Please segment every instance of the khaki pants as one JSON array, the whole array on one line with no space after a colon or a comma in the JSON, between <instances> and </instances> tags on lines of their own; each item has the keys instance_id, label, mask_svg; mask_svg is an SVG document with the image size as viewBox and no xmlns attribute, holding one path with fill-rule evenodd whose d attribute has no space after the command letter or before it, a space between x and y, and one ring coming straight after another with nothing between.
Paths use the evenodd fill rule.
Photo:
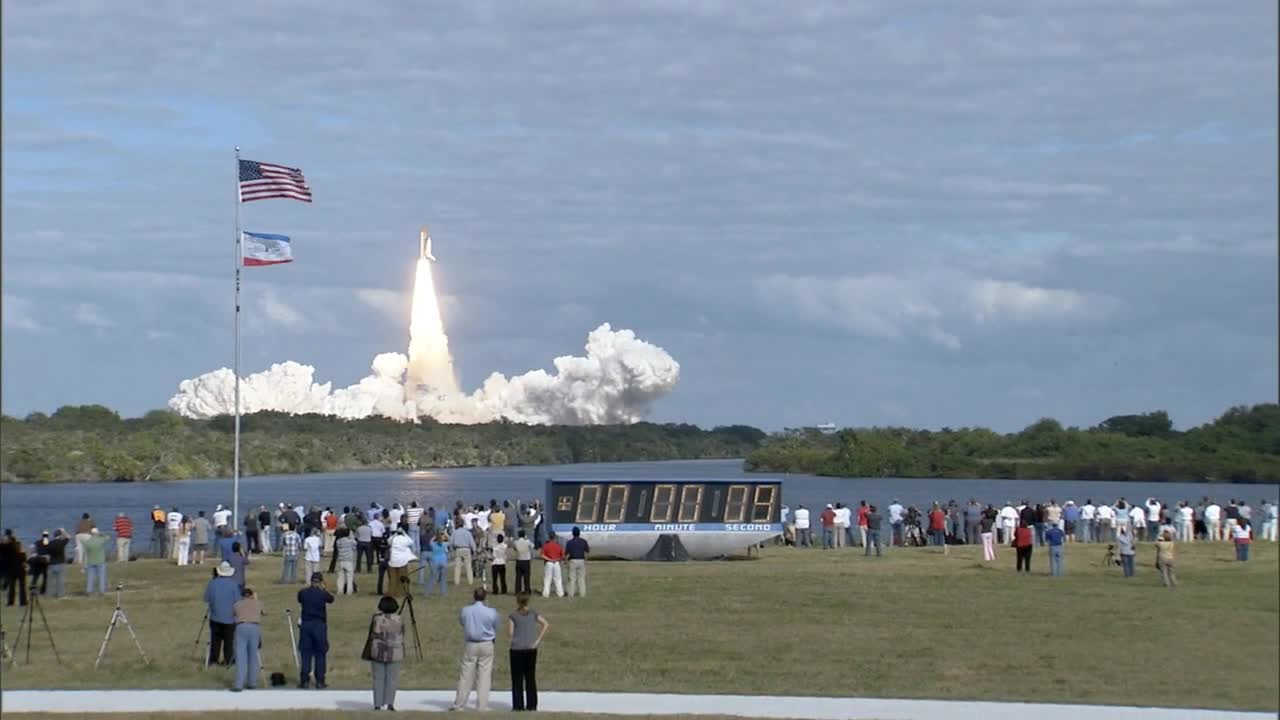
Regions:
<instances>
[{"instance_id":1,"label":"khaki pants","mask_svg":"<svg viewBox=\"0 0 1280 720\"><path fill-rule=\"evenodd\" d=\"M168 539L169 549L168 558L177 561L178 553L178 545L177 541L179 533L177 529L166 529Z\"/></svg>"},{"instance_id":2,"label":"khaki pants","mask_svg":"<svg viewBox=\"0 0 1280 720\"><path fill-rule=\"evenodd\" d=\"M324 536L324 551L327 555L332 552L334 547L336 532L335 530L327 530L326 528Z\"/></svg>"},{"instance_id":3,"label":"khaki pants","mask_svg":"<svg viewBox=\"0 0 1280 720\"><path fill-rule=\"evenodd\" d=\"M843 524L837 523L835 526L835 548L841 548L845 546L845 540L848 526Z\"/></svg>"},{"instance_id":4,"label":"khaki pants","mask_svg":"<svg viewBox=\"0 0 1280 720\"><path fill-rule=\"evenodd\" d=\"M339 561L337 574L338 578L338 590L339 594L354 594L355 590L354 577L354 561Z\"/></svg>"},{"instance_id":5,"label":"khaki pants","mask_svg":"<svg viewBox=\"0 0 1280 720\"><path fill-rule=\"evenodd\" d=\"M858 527L860 539L860 546L865 548L867 544L867 540L868 528L866 525L859 525Z\"/></svg>"},{"instance_id":6,"label":"khaki pants","mask_svg":"<svg viewBox=\"0 0 1280 720\"><path fill-rule=\"evenodd\" d=\"M585 598L587 593L585 559L569 559L569 572L568 597L575 597L575 589L578 596Z\"/></svg>"},{"instance_id":7,"label":"khaki pants","mask_svg":"<svg viewBox=\"0 0 1280 720\"><path fill-rule=\"evenodd\" d=\"M477 695L476 710L487 711L491 684L494 655L494 642L466 642L460 666L460 676L453 708L464 709L473 687Z\"/></svg>"},{"instance_id":8,"label":"khaki pants","mask_svg":"<svg viewBox=\"0 0 1280 720\"><path fill-rule=\"evenodd\" d=\"M91 533L79 533L75 535L76 546L75 544L75 562L80 568L83 573L84 570L84 551L83 547L85 542L91 537Z\"/></svg>"},{"instance_id":9,"label":"khaki pants","mask_svg":"<svg viewBox=\"0 0 1280 720\"><path fill-rule=\"evenodd\" d=\"M472 552L470 548L465 547L455 548L454 580L455 585L461 585L461 577L464 570L468 586L473 584L474 580L472 568Z\"/></svg>"},{"instance_id":10,"label":"khaki pants","mask_svg":"<svg viewBox=\"0 0 1280 720\"><path fill-rule=\"evenodd\" d=\"M116 548L117 562L127 562L129 558L131 538L124 538L116 537Z\"/></svg>"}]
</instances>

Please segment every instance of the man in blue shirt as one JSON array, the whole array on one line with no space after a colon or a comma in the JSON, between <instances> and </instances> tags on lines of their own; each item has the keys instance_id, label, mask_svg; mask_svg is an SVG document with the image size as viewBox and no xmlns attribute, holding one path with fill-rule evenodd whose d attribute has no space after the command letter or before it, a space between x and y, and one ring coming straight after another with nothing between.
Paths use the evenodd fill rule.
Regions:
<instances>
[{"instance_id":1,"label":"man in blue shirt","mask_svg":"<svg viewBox=\"0 0 1280 720\"><path fill-rule=\"evenodd\" d=\"M1063 550L1063 545L1066 536L1064 530L1052 524L1044 533L1045 540L1048 546L1051 577L1064 575Z\"/></svg>"},{"instance_id":2,"label":"man in blue shirt","mask_svg":"<svg viewBox=\"0 0 1280 720\"><path fill-rule=\"evenodd\" d=\"M450 544L455 556L454 574L453 581L455 585L460 585L464 568L468 585L474 584L474 579L472 567L472 560L476 547L474 537L469 527L465 528L459 527L453 531L450 540Z\"/></svg>"},{"instance_id":3,"label":"man in blue shirt","mask_svg":"<svg viewBox=\"0 0 1280 720\"><path fill-rule=\"evenodd\" d=\"M575 596L575 587L579 597L586 598L586 575L585 564L587 555L590 551L588 542L580 536L581 532L579 527L575 526L572 530L572 538L565 544L565 551L569 561L569 583L567 596L571 598Z\"/></svg>"},{"instance_id":4,"label":"man in blue shirt","mask_svg":"<svg viewBox=\"0 0 1280 720\"><path fill-rule=\"evenodd\" d=\"M230 666L234 650L234 632L235 628L234 605L241 598L240 586L233 577L235 572L232 566L224 561L217 566L214 577L208 582L204 595L204 600L208 607L210 638L208 664L217 664L221 653L221 664Z\"/></svg>"},{"instance_id":5,"label":"man in blue shirt","mask_svg":"<svg viewBox=\"0 0 1280 720\"><path fill-rule=\"evenodd\" d=\"M327 604L334 603L334 596L325 588L323 574L315 571L310 578L310 586L298 592L297 599L301 607L298 645L301 661L299 688L308 688L313 665L317 689L325 689L326 657L329 646L327 638Z\"/></svg>"},{"instance_id":6,"label":"man in blue shirt","mask_svg":"<svg viewBox=\"0 0 1280 720\"><path fill-rule=\"evenodd\" d=\"M463 608L460 613L460 623L464 631L464 652L461 664L461 672L455 700L451 709L456 710L464 709L473 687L477 696L476 710L486 712L491 684L494 653L494 643L499 616L498 612L485 604L486 590L481 586L473 591L473 604Z\"/></svg>"}]
</instances>

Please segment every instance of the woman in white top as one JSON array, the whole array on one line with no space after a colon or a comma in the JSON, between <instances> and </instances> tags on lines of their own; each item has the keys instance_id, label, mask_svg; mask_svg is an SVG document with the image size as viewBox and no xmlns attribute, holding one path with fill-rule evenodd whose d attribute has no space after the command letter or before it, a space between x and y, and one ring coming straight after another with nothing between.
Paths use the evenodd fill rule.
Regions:
<instances>
[{"instance_id":1,"label":"woman in white top","mask_svg":"<svg viewBox=\"0 0 1280 720\"><path fill-rule=\"evenodd\" d=\"M1133 535L1135 542L1141 540L1147 523L1147 516L1145 510L1141 507L1137 505L1132 505L1129 510L1129 515L1133 531Z\"/></svg>"},{"instance_id":2,"label":"woman in white top","mask_svg":"<svg viewBox=\"0 0 1280 720\"><path fill-rule=\"evenodd\" d=\"M184 566L189 564L191 541L192 523L190 519L184 516L180 528L178 538L177 565Z\"/></svg>"},{"instance_id":3,"label":"woman in white top","mask_svg":"<svg viewBox=\"0 0 1280 720\"><path fill-rule=\"evenodd\" d=\"M506 569L507 547L504 535L500 533L495 537L496 541L492 547L492 559L491 563L492 587L494 594L508 594Z\"/></svg>"}]
</instances>

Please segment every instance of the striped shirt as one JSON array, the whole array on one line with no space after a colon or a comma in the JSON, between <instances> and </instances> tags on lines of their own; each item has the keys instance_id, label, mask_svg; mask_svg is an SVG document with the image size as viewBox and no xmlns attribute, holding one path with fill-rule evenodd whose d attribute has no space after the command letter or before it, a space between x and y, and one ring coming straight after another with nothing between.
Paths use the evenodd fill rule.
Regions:
<instances>
[{"instance_id":1,"label":"striped shirt","mask_svg":"<svg viewBox=\"0 0 1280 720\"><path fill-rule=\"evenodd\" d=\"M131 520L126 516L120 516L115 519L113 526L114 531L117 537L122 538L131 538L133 531L133 525Z\"/></svg>"},{"instance_id":2,"label":"striped shirt","mask_svg":"<svg viewBox=\"0 0 1280 720\"><path fill-rule=\"evenodd\" d=\"M283 555L287 557L296 557L299 553L301 542L299 534L291 530L286 533L281 537Z\"/></svg>"}]
</instances>

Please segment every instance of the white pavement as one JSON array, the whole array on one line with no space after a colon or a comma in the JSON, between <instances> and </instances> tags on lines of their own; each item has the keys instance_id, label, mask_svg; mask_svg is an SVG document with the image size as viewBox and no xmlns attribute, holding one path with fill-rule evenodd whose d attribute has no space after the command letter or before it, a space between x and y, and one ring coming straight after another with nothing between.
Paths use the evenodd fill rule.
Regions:
<instances>
[{"instance_id":1,"label":"white pavement","mask_svg":"<svg viewBox=\"0 0 1280 720\"><path fill-rule=\"evenodd\" d=\"M966 718L986 720L1079 720L1082 716L1112 720L1256 720L1276 718L1276 714L1195 709L1145 708L1116 706L848 698L565 692L539 692L539 710L547 712L573 712L627 715L712 714L757 718L795 718L875 720L928 720ZM371 710L372 691L342 690L257 690L234 693L224 690L126 690L96 691L18 690L0 692L0 708L9 713L22 712L63 713L81 715L110 712L143 712L228 710L259 711L296 709ZM445 711L452 704L454 692L408 690L397 693L396 708L407 711ZM491 693L490 710L510 711L510 690Z\"/></svg>"}]
</instances>

